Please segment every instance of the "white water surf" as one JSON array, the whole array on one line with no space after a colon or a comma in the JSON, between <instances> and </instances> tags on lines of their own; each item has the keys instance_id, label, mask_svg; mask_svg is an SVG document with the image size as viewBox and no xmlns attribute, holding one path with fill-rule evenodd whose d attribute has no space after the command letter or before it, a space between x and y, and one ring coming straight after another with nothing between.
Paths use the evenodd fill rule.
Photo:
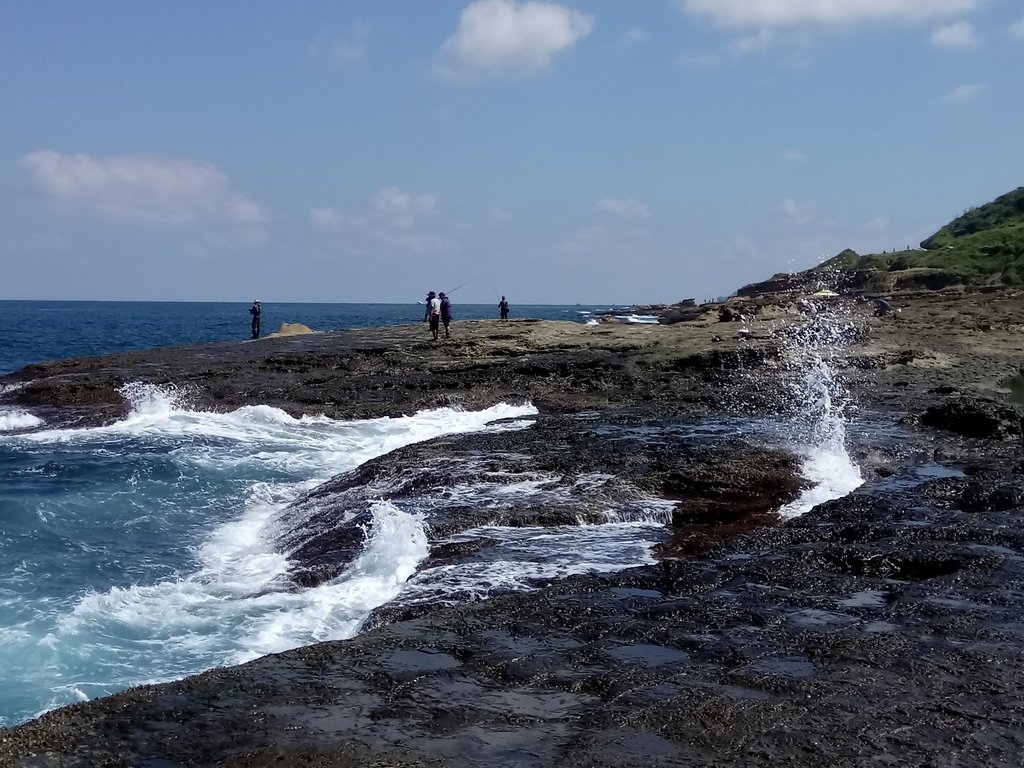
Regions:
<instances>
[{"instance_id":1,"label":"white water surf","mask_svg":"<svg viewBox=\"0 0 1024 768\"><path fill-rule=\"evenodd\" d=\"M122 392L133 405L128 417L109 426L81 429L56 429L3 436L10 446L51 456L62 467L104 456L157 456L177 469L160 468L170 479L133 476L108 494L67 506L39 505L36 511L43 529L59 522L65 531L76 513L84 526L114 525L118 531L146 530L150 536L170 535L165 545L186 554L167 577L75 591L41 600L31 598L32 567L46 567L40 558L17 582L19 590L0 589L0 613L18 618L0 629L0 654L9 684L46 702L33 716L52 708L140 684L165 681L319 641L351 637L373 609L395 597L429 550L421 517L380 500L370 507L376 524L362 553L340 578L315 588L296 590L284 579L290 564L276 549L264 523L305 491L335 475L402 446L448 434L526 428L537 411L532 405L501 405L475 412L443 408L403 417L341 422L322 417L293 417L274 407L248 406L226 414L188 410L179 391L135 384ZM139 519L104 522L104 498L126 494L139 502ZM237 500L211 492L201 499L189 496L188 489L204 489L213 481L236 490ZM125 568L125 576L166 572L169 566L143 566ZM115 571L120 569L116 552L106 552L102 561ZM155 489L166 488L167 497L147 497ZM92 585L103 581L90 573Z\"/></svg>"}]
</instances>

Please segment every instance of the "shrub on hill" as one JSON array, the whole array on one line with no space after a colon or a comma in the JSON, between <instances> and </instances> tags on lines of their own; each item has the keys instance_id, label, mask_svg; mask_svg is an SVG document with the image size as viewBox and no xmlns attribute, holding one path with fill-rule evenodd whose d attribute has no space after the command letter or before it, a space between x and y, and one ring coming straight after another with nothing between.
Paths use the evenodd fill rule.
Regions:
<instances>
[{"instance_id":1,"label":"shrub on hill","mask_svg":"<svg viewBox=\"0 0 1024 768\"><path fill-rule=\"evenodd\" d=\"M1024 187L1020 187L1015 190L1003 195L980 207L974 208L952 221L921 243L922 249L935 250L951 244L958 239L1007 227L1024 224Z\"/></svg>"},{"instance_id":2,"label":"shrub on hill","mask_svg":"<svg viewBox=\"0 0 1024 768\"><path fill-rule=\"evenodd\" d=\"M880 278L866 279L862 276L856 281L865 286L891 285L896 290L922 287L936 289L958 284L981 285L1024 285L1024 186L982 206L972 209L949 223L921 243L921 249L860 256L848 249L807 272L859 273L868 272L896 273L888 280Z\"/></svg>"}]
</instances>

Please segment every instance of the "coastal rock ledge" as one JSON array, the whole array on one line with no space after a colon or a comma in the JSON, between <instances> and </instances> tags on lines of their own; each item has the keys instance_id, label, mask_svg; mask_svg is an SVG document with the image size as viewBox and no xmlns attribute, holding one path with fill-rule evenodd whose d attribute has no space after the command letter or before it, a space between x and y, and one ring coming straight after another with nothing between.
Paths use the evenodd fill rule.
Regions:
<instances>
[{"instance_id":1,"label":"coastal rock ledge","mask_svg":"<svg viewBox=\"0 0 1024 768\"><path fill-rule=\"evenodd\" d=\"M5 397L57 424L106 422L125 413L124 385L133 382L173 386L195 407L225 410L256 403L342 418L396 415L428 407L533 401L541 411L532 428L497 436L467 435L411 446L311 491L309 501L350 504L377 479L394 493L429 493L448 482L443 472L401 484L403 465L438 467L437 458L478 454L488 440L506 439L526 465L572 482L579 474L604 472L616 478L607 495L645 494L677 502L656 562L607 575L572 576L480 602L379 609L355 639L319 644L65 708L0 733L0 765L20 768L466 766L848 766L927 765L944 768L1019 764L1024 744L1024 462L1013 396L1021 352L1019 334L1024 298L1009 292L985 297L924 295L894 301L901 313L873 319L869 307L844 306L844 316L856 330L831 357L859 408L846 445L866 479L858 490L784 522L772 511L805 488L793 450L733 429L708 429L695 443L680 426L793 414L784 385L800 313L784 299L761 302L744 335L726 334L713 313L670 325L628 326L538 322L455 324L453 340L433 345L422 327L344 331L119 355L35 366L3 378ZM302 538L310 558L296 584L330 578L338 564L329 538ZM582 511L515 509L509 514L558 524ZM474 526L471 510L451 508L436 535ZM424 566L471 555L479 540L456 552L437 546ZM972 430L972 414L996 414L1000 428Z\"/></svg>"}]
</instances>

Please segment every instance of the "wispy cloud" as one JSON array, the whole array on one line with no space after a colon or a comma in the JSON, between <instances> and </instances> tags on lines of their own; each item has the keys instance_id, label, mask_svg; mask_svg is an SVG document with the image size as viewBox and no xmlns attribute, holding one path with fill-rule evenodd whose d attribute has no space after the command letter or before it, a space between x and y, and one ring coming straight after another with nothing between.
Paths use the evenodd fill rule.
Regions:
<instances>
[{"instance_id":1,"label":"wispy cloud","mask_svg":"<svg viewBox=\"0 0 1024 768\"><path fill-rule=\"evenodd\" d=\"M735 27L770 27L815 24L846 25L869 21L920 22L970 12L979 5L980 0L675 0L677 6L691 14L707 17L717 24Z\"/></svg>"},{"instance_id":2,"label":"wispy cloud","mask_svg":"<svg viewBox=\"0 0 1024 768\"><path fill-rule=\"evenodd\" d=\"M630 199L605 198L597 202L596 207L602 211L621 218L636 219L647 219L651 218L651 213L647 204L638 200Z\"/></svg>"},{"instance_id":3,"label":"wispy cloud","mask_svg":"<svg viewBox=\"0 0 1024 768\"><path fill-rule=\"evenodd\" d=\"M556 55L569 49L593 30L594 17L558 4L532 1L520 3L513 0L477 0L463 10L457 31L443 45L438 60L438 73L457 79L471 79L479 76L528 75L543 71L551 65Z\"/></svg>"},{"instance_id":4,"label":"wispy cloud","mask_svg":"<svg viewBox=\"0 0 1024 768\"><path fill-rule=\"evenodd\" d=\"M633 227L619 227L600 225L579 227L570 233L560 242L559 250L574 257L585 257L589 259L621 259L625 258L642 259L642 254L649 253L652 247L653 239L648 231Z\"/></svg>"},{"instance_id":5,"label":"wispy cloud","mask_svg":"<svg viewBox=\"0 0 1024 768\"><path fill-rule=\"evenodd\" d=\"M712 53L700 53L702 54L687 55L682 58L682 64L688 66L705 69L714 69L722 66L723 62L722 56Z\"/></svg>"},{"instance_id":6,"label":"wispy cloud","mask_svg":"<svg viewBox=\"0 0 1024 768\"><path fill-rule=\"evenodd\" d=\"M730 49L733 54L740 57L770 49L779 42L780 37L776 30L769 28L761 28L754 34L734 39L730 45Z\"/></svg>"},{"instance_id":7,"label":"wispy cloud","mask_svg":"<svg viewBox=\"0 0 1024 768\"><path fill-rule=\"evenodd\" d=\"M634 27L627 30L619 40L619 45L623 47L630 47L642 44L650 40L650 35L648 31L640 27Z\"/></svg>"},{"instance_id":8,"label":"wispy cloud","mask_svg":"<svg viewBox=\"0 0 1024 768\"><path fill-rule=\"evenodd\" d=\"M982 96L987 87L984 83L970 83L960 85L945 95L943 99L945 102L953 104L961 104L972 103Z\"/></svg>"},{"instance_id":9,"label":"wispy cloud","mask_svg":"<svg viewBox=\"0 0 1024 768\"><path fill-rule=\"evenodd\" d=\"M356 23L349 32L341 36L324 34L318 37L309 47L310 55L326 62L333 67L340 70L350 70L363 63L368 57L370 35L368 27L362 23Z\"/></svg>"},{"instance_id":10,"label":"wispy cloud","mask_svg":"<svg viewBox=\"0 0 1024 768\"><path fill-rule=\"evenodd\" d=\"M784 152L783 156L786 161L792 163L806 163L809 159L808 155L803 151L796 149L790 149Z\"/></svg>"},{"instance_id":11,"label":"wispy cloud","mask_svg":"<svg viewBox=\"0 0 1024 768\"><path fill-rule=\"evenodd\" d=\"M432 195L411 193L404 191L397 187L388 187L379 191L374 197L372 206L375 213L390 222L392 226L399 228L407 228L413 226L418 218L435 215L439 208L439 199Z\"/></svg>"},{"instance_id":12,"label":"wispy cloud","mask_svg":"<svg viewBox=\"0 0 1024 768\"><path fill-rule=\"evenodd\" d=\"M439 215L441 207L440 199L434 195L409 192L393 186L381 189L372 198L364 209L354 212L332 207L315 208L310 211L310 220L318 230L343 237L348 248L355 251L368 251L371 245L381 245L397 250L416 253L434 250L443 246L445 239L432 231L425 223Z\"/></svg>"},{"instance_id":13,"label":"wispy cloud","mask_svg":"<svg viewBox=\"0 0 1024 768\"><path fill-rule=\"evenodd\" d=\"M1009 32L1011 36L1018 40L1024 40L1024 19L1023 17L1009 26Z\"/></svg>"},{"instance_id":14,"label":"wispy cloud","mask_svg":"<svg viewBox=\"0 0 1024 768\"><path fill-rule=\"evenodd\" d=\"M232 190L223 171L214 165L173 158L144 155L126 155L98 157L83 153L64 154L51 150L41 150L23 156L20 161L38 187L55 200L72 207L110 219L174 223L216 220L247 226L263 225L268 219L268 213L262 205Z\"/></svg>"},{"instance_id":15,"label":"wispy cloud","mask_svg":"<svg viewBox=\"0 0 1024 768\"><path fill-rule=\"evenodd\" d=\"M786 220L791 223L802 224L807 224L814 220L816 209L816 204L812 202L799 202L790 198L786 198L782 202L781 206L782 212Z\"/></svg>"},{"instance_id":16,"label":"wispy cloud","mask_svg":"<svg viewBox=\"0 0 1024 768\"><path fill-rule=\"evenodd\" d=\"M971 23L965 20L959 20L950 24L938 27L933 32L931 36L931 43L936 47L950 49L961 49L981 46L982 42Z\"/></svg>"}]
</instances>

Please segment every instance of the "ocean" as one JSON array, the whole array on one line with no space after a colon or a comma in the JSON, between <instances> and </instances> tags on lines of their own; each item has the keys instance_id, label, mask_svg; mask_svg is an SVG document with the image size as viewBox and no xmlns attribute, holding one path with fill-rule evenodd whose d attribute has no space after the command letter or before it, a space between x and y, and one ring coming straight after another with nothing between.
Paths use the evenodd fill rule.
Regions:
<instances>
[{"instance_id":1,"label":"ocean","mask_svg":"<svg viewBox=\"0 0 1024 768\"><path fill-rule=\"evenodd\" d=\"M371 501L372 532L353 564L342 576L314 587L296 590L286 579L289 562L272 530L290 504L330 478L400 448L451 435L530 429L537 411L530 403L498 404L478 412L439 409L396 418L340 422L312 414L299 418L257 403L229 413L196 412L179 402L173 389L130 384L121 392L132 407L126 419L103 427L54 429L32 414L7 406L0 414L0 724L12 726L60 706L118 692L135 685L165 681L308 644L354 636L374 609L394 601L487 595L577 573L611 571L655 561L652 548L666 539L671 503L657 499L635 499L627 509L608 508L605 523L547 528L485 526L451 538L484 537L493 544L484 562L419 573L428 552L429 505ZM57 302L0 302L0 320L9 333L0 357L0 371L14 371L32 362L248 336L248 304ZM785 436L804 456L809 490L781 513L796 516L820 501L849 492L862 481L845 448L846 420L834 371L820 356L808 355L793 380L810 422ZM317 330L421 321L422 305L346 304L268 304L264 306L264 333L285 322L301 322ZM547 478L526 477L489 484L482 476L473 487L453 489L463 503L484 509L508 503L511 496L544 502L558 491ZM599 308L571 306L513 307L513 316L586 321ZM496 316L496 306L455 306L455 320ZM736 423L717 427L742 432L779 430L779 424ZM610 478L594 477L578 481L599 485Z\"/></svg>"}]
</instances>

